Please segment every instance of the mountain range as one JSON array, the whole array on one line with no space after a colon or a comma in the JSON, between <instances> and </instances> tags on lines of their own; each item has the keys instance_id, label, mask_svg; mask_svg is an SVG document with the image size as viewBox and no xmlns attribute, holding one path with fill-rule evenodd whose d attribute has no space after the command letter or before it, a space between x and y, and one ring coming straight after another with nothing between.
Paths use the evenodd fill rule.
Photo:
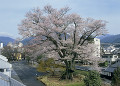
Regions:
<instances>
[{"instance_id":1,"label":"mountain range","mask_svg":"<svg viewBox=\"0 0 120 86\"><path fill-rule=\"evenodd\" d=\"M108 35L97 37L101 39L101 43L120 43L120 34L114 35L106 34Z\"/></svg>"},{"instance_id":2,"label":"mountain range","mask_svg":"<svg viewBox=\"0 0 120 86\"><path fill-rule=\"evenodd\" d=\"M0 36L0 43L3 43L4 45L4 46L8 44L10 42L14 42L16 40L10 37L4 36Z\"/></svg>"},{"instance_id":3,"label":"mountain range","mask_svg":"<svg viewBox=\"0 0 120 86\"><path fill-rule=\"evenodd\" d=\"M99 38L101 41L101 43L120 43L120 34L116 35L105 34L107 35L96 37ZM16 40L10 37L4 36L0 36L0 43L4 43L4 45L6 45L10 42L14 42ZM21 41L25 46L29 41L33 39L33 37L32 37L25 39Z\"/></svg>"}]
</instances>

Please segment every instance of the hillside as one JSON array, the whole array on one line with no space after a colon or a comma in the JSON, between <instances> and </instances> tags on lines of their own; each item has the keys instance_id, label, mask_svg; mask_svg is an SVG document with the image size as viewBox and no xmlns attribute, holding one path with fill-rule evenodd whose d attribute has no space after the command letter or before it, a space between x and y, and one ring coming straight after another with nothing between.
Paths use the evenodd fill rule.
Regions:
<instances>
[{"instance_id":1,"label":"hillside","mask_svg":"<svg viewBox=\"0 0 120 86\"><path fill-rule=\"evenodd\" d=\"M101 38L99 37L101 39L101 43L120 43L120 34L116 35L110 35L102 36Z\"/></svg>"},{"instance_id":2,"label":"hillside","mask_svg":"<svg viewBox=\"0 0 120 86\"><path fill-rule=\"evenodd\" d=\"M102 36L96 37L100 39L101 39L101 43L120 43L120 34L116 35L112 35L108 34L104 36ZM15 39L14 39L10 37L4 36L0 36L0 43L4 43L4 45L6 45L10 42L14 42ZM25 46L29 41L31 41L33 38L34 40L34 37L30 37L28 38L27 38L21 41ZM68 35L67 39L69 37ZM62 34L62 36L63 36L63 35Z\"/></svg>"},{"instance_id":3,"label":"hillside","mask_svg":"<svg viewBox=\"0 0 120 86\"><path fill-rule=\"evenodd\" d=\"M4 43L2 44L6 45L10 42L14 42L14 39L9 37L1 36L0 37L0 43Z\"/></svg>"}]
</instances>

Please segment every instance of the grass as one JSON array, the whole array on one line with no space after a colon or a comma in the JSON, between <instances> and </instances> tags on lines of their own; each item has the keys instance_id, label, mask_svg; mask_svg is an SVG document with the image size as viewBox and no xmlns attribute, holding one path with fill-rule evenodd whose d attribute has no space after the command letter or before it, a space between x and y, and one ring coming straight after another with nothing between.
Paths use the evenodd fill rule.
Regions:
<instances>
[{"instance_id":1,"label":"grass","mask_svg":"<svg viewBox=\"0 0 120 86\"><path fill-rule=\"evenodd\" d=\"M75 70L74 74L78 75L79 74L84 75L84 76L88 75L89 71L85 71L79 70Z\"/></svg>"},{"instance_id":2,"label":"grass","mask_svg":"<svg viewBox=\"0 0 120 86\"><path fill-rule=\"evenodd\" d=\"M85 86L83 81L81 81L76 78L75 77L73 81L66 80L62 80L60 81L58 77L50 77L44 76L46 77L42 77L40 80L40 78L38 79L47 85L45 86Z\"/></svg>"},{"instance_id":3,"label":"grass","mask_svg":"<svg viewBox=\"0 0 120 86\"><path fill-rule=\"evenodd\" d=\"M88 73L88 71L86 71L76 70L74 73L74 75L77 77L74 77L73 81L67 80L59 80L59 77L61 76L56 77L52 76L54 77L46 76L42 77L38 77L39 80L46 84L46 86L85 86L83 79L83 77L87 75ZM81 76L82 75L84 76Z\"/></svg>"},{"instance_id":4,"label":"grass","mask_svg":"<svg viewBox=\"0 0 120 86\"><path fill-rule=\"evenodd\" d=\"M46 86L85 86L83 79L89 72L90 71L86 71L76 70L74 74L76 75L73 80L74 81L66 80L59 80L59 77L61 76L55 76L57 77L54 76L50 76L52 77L48 76L38 77L39 80L46 84ZM101 85L104 86L109 86L111 85L103 84Z\"/></svg>"},{"instance_id":5,"label":"grass","mask_svg":"<svg viewBox=\"0 0 120 86\"><path fill-rule=\"evenodd\" d=\"M84 82L82 80L81 82L77 82L65 85L66 86L85 86Z\"/></svg>"}]
</instances>

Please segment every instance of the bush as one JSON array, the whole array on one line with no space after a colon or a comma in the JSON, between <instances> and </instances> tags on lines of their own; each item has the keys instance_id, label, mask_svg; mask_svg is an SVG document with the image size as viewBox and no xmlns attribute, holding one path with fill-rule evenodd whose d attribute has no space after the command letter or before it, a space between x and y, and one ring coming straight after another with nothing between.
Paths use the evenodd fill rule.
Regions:
<instances>
[{"instance_id":1,"label":"bush","mask_svg":"<svg viewBox=\"0 0 120 86\"><path fill-rule=\"evenodd\" d=\"M81 81L83 81L85 77L84 75L78 74L78 79Z\"/></svg>"},{"instance_id":2,"label":"bush","mask_svg":"<svg viewBox=\"0 0 120 86\"><path fill-rule=\"evenodd\" d=\"M85 77L84 82L86 86L101 86L102 83L101 82L100 74L98 72L94 71L90 71L88 75Z\"/></svg>"},{"instance_id":3,"label":"bush","mask_svg":"<svg viewBox=\"0 0 120 86\"><path fill-rule=\"evenodd\" d=\"M39 62L40 60L46 56L43 54L40 55L36 57L38 58L36 59L39 64Z\"/></svg>"},{"instance_id":4,"label":"bush","mask_svg":"<svg viewBox=\"0 0 120 86\"><path fill-rule=\"evenodd\" d=\"M28 56L26 56L26 59L29 64L30 61L30 57Z\"/></svg>"},{"instance_id":5,"label":"bush","mask_svg":"<svg viewBox=\"0 0 120 86\"><path fill-rule=\"evenodd\" d=\"M120 86L120 67L118 67L115 71L114 69L112 81L112 86Z\"/></svg>"},{"instance_id":6,"label":"bush","mask_svg":"<svg viewBox=\"0 0 120 86\"><path fill-rule=\"evenodd\" d=\"M49 58L45 60L40 60L39 63L38 67L37 65L37 70L41 72L48 72L52 74L52 75L56 75L55 74L56 71L60 71L65 69L65 67L59 64L56 64L54 60L55 59Z\"/></svg>"},{"instance_id":7,"label":"bush","mask_svg":"<svg viewBox=\"0 0 120 86\"><path fill-rule=\"evenodd\" d=\"M108 61L103 62L105 63L99 63L99 66L102 67L107 67L108 65Z\"/></svg>"}]
</instances>

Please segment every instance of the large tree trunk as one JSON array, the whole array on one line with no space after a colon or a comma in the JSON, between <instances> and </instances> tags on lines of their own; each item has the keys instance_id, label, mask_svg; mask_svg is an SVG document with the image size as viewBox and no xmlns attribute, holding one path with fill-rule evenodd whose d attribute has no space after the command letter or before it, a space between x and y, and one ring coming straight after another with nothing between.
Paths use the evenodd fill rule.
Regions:
<instances>
[{"instance_id":1,"label":"large tree trunk","mask_svg":"<svg viewBox=\"0 0 120 86\"><path fill-rule=\"evenodd\" d=\"M63 73L60 79L61 80L67 79L68 80L73 80L74 67L72 66L74 66L72 62L73 61L69 61L65 60L64 63L65 61L66 69L64 73Z\"/></svg>"}]
</instances>

